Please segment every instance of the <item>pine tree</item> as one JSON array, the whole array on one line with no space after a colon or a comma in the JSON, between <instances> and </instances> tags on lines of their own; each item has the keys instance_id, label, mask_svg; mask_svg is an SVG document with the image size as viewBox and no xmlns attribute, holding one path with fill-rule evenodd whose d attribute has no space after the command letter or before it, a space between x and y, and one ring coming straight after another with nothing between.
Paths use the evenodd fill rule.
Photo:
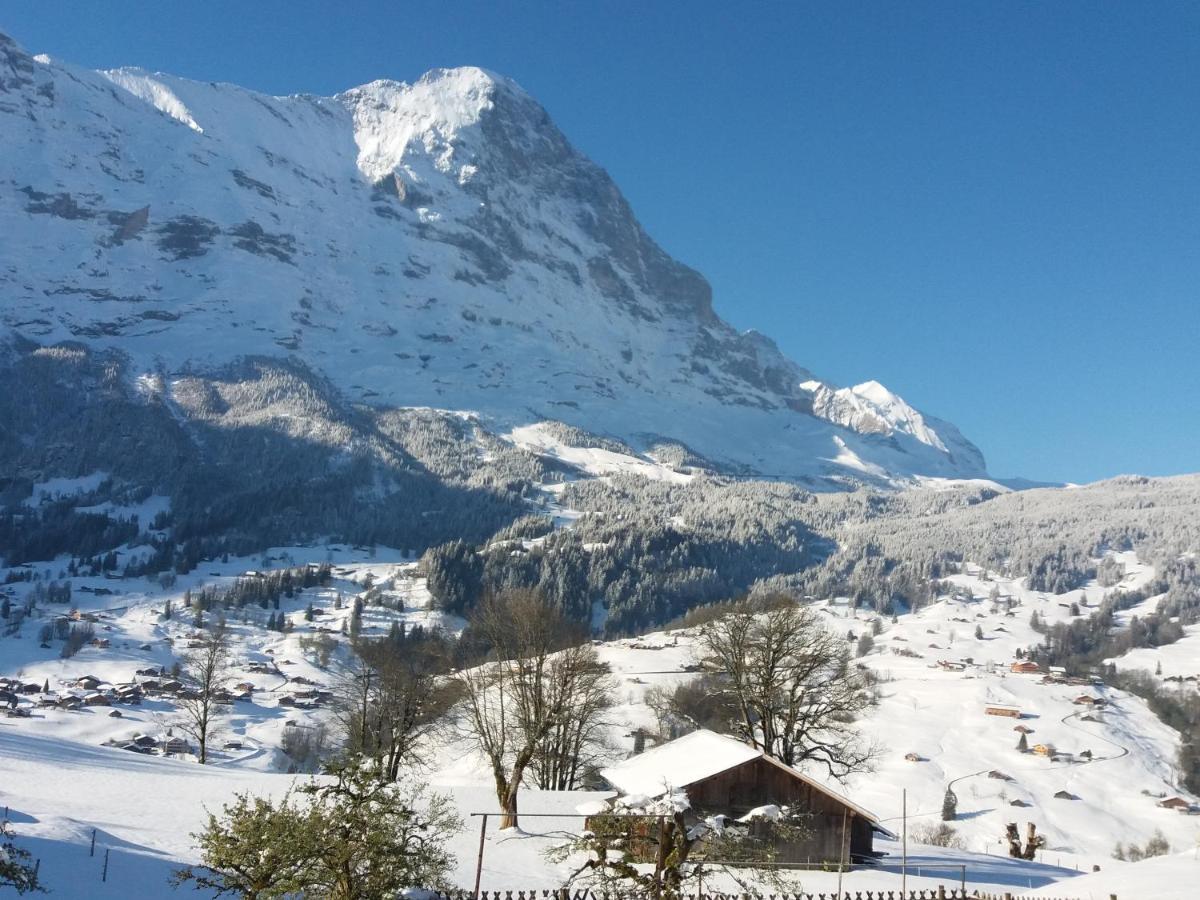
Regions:
<instances>
[{"instance_id":1,"label":"pine tree","mask_svg":"<svg viewBox=\"0 0 1200 900\"><path fill-rule=\"evenodd\" d=\"M1027 737L1025 733L1021 733L1016 749L1021 752L1029 752Z\"/></svg>"},{"instance_id":2,"label":"pine tree","mask_svg":"<svg viewBox=\"0 0 1200 900\"><path fill-rule=\"evenodd\" d=\"M957 813L957 797L952 788L948 786L944 795L942 810L942 820L949 821L956 819Z\"/></svg>"},{"instance_id":3,"label":"pine tree","mask_svg":"<svg viewBox=\"0 0 1200 900\"><path fill-rule=\"evenodd\" d=\"M982 628L980 625L977 625L975 631L974 635L976 640L983 640L984 636Z\"/></svg>"}]
</instances>

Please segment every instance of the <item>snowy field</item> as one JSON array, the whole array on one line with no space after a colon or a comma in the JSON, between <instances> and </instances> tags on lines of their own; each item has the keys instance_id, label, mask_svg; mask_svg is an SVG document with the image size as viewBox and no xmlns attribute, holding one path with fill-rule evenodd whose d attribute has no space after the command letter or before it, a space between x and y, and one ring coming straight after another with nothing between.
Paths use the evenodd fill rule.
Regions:
<instances>
[{"instance_id":1,"label":"snowy field","mask_svg":"<svg viewBox=\"0 0 1200 900\"><path fill-rule=\"evenodd\" d=\"M1158 797L1178 794L1173 767L1179 737L1155 718L1140 700L1099 685L1045 684L1041 676L1012 673L1015 650L1039 639L1028 623L1033 612L1048 622L1069 620L1073 602L1085 616L1105 592L1097 586L1054 597L972 568L953 579L957 595L879 626L872 650L860 661L879 676L880 700L863 722L863 731L880 749L873 770L836 787L899 833L905 791L910 831L939 821L943 792L951 785L959 798L955 827L962 849L924 847L910 840L909 886L967 883L972 889L1107 897L1109 880L1151 865L1116 862L1110 856L1116 841L1142 843L1160 829L1178 856L1154 861L1155 871L1178 873L1188 865L1199 831L1196 819L1157 806ZM65 709L36 707L37 693L22 699L31 717L0 719L0 797L23 844L42 860L42 875L59 897L174 897L166 879L173 868L196 859L190 834L237 791L280 795L294 782L279 746L286 729L312 727L329 715L321 704L284 705L299 685L324 690L335 676L337 654L326 667L301 642L321 632L339 641L355 598L373 584L400 610L372 604L363 611L363 633L383 636L395 622L458 630L463 623L429 609L429 595L412 562L394 549L320 545L274 548L257 557L202 564L169 588L140 579L74 578L71 605L96 617L96 634L108 641L63 660L57 640L39 647L39 621L26 621L19 635L0 640L0 674L65 694L86 674L113 685L134 680L140 667L169 667L196 629L181 602L185 591L231 582L248 572L329 562L333 580L280 603L294 630L285 634L263 628L264 609L231 612L237 682L253 685L248 699L236 701L222 721L212 764L202 767L190 756L139 755L115 747L137 735L167 736L178 713L169 697L149 697L140 704ZM631 753L633 728L654 726L645 691L693 678L695 633L682 629L597 645L619 682L611 738L614 762ZM500 889L560 886L568 865L547 862L545 851L582 825L581 807L598 795L530 792L521 801L525 812L557 813L559 818L527 818L518 833L489 831L484 853L484 885ZM480 813L497 810L487 769L466 746L436 746L422 780L451 795L467 824L453 842L458 885L473 885ZM879 868L844 875L847 890L899 889L900 844L884 840L876 843L887 855ZM1049 841L1034 863L1010 860L1002 839L1006 823L1034 822ZM829 628L850 638L871 632L874 617L836 600L817 604ZM794 887L818 891L836 890L836 874L804 873ZM1017 752L1017 724L1029 729L1027 741L1055 747L1056 758ZM1127 556L1125 588L1145 584L1154 573ZM4 586L15 604L37 581ZM985 714L988 706L1017 707L1020 719ZM38 566L45 579L58 577L61 561ZM1075 703L1082 694L1105 700L1102 709ZM99 882L105 849L109 851L109 881ZM169 621L161 617L168 599L176 612ZM309 604L319 611L309 623L303 614ZM94 828L98 853L88 855Z\"/></svg>"}]
</instances>

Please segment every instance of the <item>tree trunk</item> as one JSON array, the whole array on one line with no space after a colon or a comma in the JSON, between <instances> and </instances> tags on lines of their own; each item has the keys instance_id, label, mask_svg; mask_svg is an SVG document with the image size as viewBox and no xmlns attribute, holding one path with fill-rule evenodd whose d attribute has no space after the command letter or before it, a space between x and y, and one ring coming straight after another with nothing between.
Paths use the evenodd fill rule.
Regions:
<instances>
[{"instance_id":1,"label":"tree trunk","mask_svg":"<svg viewBox=\"0 0 1200 900\"><path fill-rule=\"evenodd\" d=\"M514 781L505 792L501 800L502 815L499 826L500 829L514 828L518 827L518 794L519 782Z\"/></svg>"}]
</instances>

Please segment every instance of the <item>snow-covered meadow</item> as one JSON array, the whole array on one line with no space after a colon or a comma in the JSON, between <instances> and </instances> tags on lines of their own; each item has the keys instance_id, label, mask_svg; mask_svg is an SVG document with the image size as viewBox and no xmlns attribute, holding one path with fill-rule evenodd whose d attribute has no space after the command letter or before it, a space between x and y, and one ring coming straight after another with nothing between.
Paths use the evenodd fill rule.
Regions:
<instances>
[{"instance_id":1,"label":"snow-covered meadow","mask_svg":"<svg viewBox=\"0 0 1200 900\"><path fill-rule=\"evenodd\" d=\"M898 833L906 797L910 835L939 820L943 793L951 785L959 799L955 828L962 849L925 847L910 841L910 886L919 887L966 878L970 887L992 890L1052 888L1071 895L1070 879L1099 865L1098 880L1133 865L1110 858L1115 842L1142 842L1159 829L1177 852L1193 847L1200 831L1194 818L1157 806L1159 796L1179 794L1172 765L1179 736L1156 719L1142 701L1099 685L1050 684L1009 670L1016 650L1036 642L1031 613L1049 622L1070 619L1072 602L1085 614L1105 592L1096 585L1060 597L1031 591L1016 582L973 569L952 578L957 594L894 621L852 608L841 598L816 604L828 627L852 641L877 629L871 650L859 660L878 676L879 701L862 723L864 734L880 748L873 769L837 787ZM235 702L223 718L212 764L202 767L189 756L142 755L115 747L139 734L164 736L177 713L169 696L147 697L138 705L38 709L33 693L22 700L31 717L0 719L0 796L20 837L43 861L43 876L60 897L167 896L169 870L196 858L190 833L238 791L279 795L294 783L280 746L286 729L313 727L329 714L320 703L279 704L300 685L320 690L330 685L337 655L325 667L301 642L319 632L339 640L354 599L372 583L402 602L402 611L375 604L363 610L363 633L384 636L396 621L457 630L462 623L430 609L428 593L412 562L394 549L320 545L271 549L259 557L204 564L169 588L145 580L75 578L72 605L91 616L108 646L86 646L70 659L60 658L58 642L39 647L37 619L0 643L0 674L67 693L85 674L113 684L135 680L137 668L169 667L195 628L181 602L185 591L232 581L248 572L325 562L332 566L332 581L280 602L294 629L285 634L263 628L258 609L232 613L236 681L253 685L249 699ZM614 760L631 753L633 730L655 726L645 691L693 678L695 631L684 629L597 644L619 683L610 738ZM530 791L522 802L525 811L561 813L562 819L529 818L518 833L489 832L484 855L484 883L499 887L556 887L567 870L546 860L544 851L583 824L580 810L599 795L582 792L565 796ZM436 747L420 779L452 795L467 824L454 841L457 883L472 885L480 814L497 809L486 766L465 746L449 743ZM1049 841L1034 864L1010 860L1001 837L1007 822L1034 822ZM843 876L849 889L896 888L901 845L881 840L886 855L880 867ZM1028 744L1054 746L1057 758L1017 752L1017 723L1028 729ZM93 828L110 861L110 882L99 885L100 857L88 856ZM1128 556L1124 587L1144 585L1153 573ZM832 889L829 875L809 872L797 878L804 889ZM988 706L1017 706L1021 719L986 715ZM5 586L14 603L33 587L29 581ZM1083 694L1105 699L1103 711L1074 702ZM54 578L59 563L42 564L44 578ZM169 621L162 617L168 599L176 612ZM322 612L305 621L308 604Z\"/></svg>"}]
</instances>

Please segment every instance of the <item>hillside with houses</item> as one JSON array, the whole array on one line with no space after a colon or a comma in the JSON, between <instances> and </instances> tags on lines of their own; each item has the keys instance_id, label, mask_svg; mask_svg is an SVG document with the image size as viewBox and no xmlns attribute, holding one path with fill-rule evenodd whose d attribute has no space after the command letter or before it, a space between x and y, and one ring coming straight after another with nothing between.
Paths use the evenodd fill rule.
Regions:
<instances>
[{"instance_id":1,"label":"hillside with houses","mask_svg":"<svg viewBox=\"0 0 1200 900\"><path fill-rule=\"evenodd\" d=\"M1118 585L1051 594L970 565L946 581L946 595L914 612L888 618L838 597L812 601L808 607L869 682L871 697L855 726L871 750L869 763L839 780L817 766L781 764L738 739L700 728L663 699L704 676L699 641L708 625L700 613L669 630L591 645L613 683L590 771L567 790L521 789L519 830L503 830L487 760L461 732L436 728L422 734L420 779L450 797L463 822L452 839L454 884L471 889L479 854L481 812L491 815L482 843L485 886L559 887L572 869L554 850L613 802L654 809L655 797L687 796L719 833L761 834L787 808L810 810L805 837L780 837L772 860L846 865L842 883L853 888L891 887L900 874L913 887L962 881L979 890L1069 889L1080 873L1118 871L1137 864L1115 858L1163 840L1169 852L1185 852L1196 842L1200 808L1173 764L1181 739L1140 698L1105 683L1104 666L1082 675L1031 658L1048 625L1087 617L1113 589L1132 591L1152 582L1155 573L1129 553L1116 557L1123 574ZM28 602L53 567L5 587L12 626L0 646L2 802L18 835L44 859L40 875L61 896L107 896L94 885L71 886L74 865L97 866L89 851L93 828L108 855L115 893L136 876L142 897L168 896L167 870L197 859L191 832L239 790L279 797L336 748L351 640L462 631L465 621L434 609L419 564L385 548L316 545L273 549L254 559L215 560L169 587L139 579L79 578L66 603ZM179 664L205 646L219 618L230 635L228 664L212 692L212 726L202 767L193 724L198 685ZM273 600L204 612L196 597L271 582L280 587ZM837 875L801 867L787 877L806 890L831 888ZM1031 860L1011 857L1008 824L1038 836Z\"/></svg>"}]
</instances>

